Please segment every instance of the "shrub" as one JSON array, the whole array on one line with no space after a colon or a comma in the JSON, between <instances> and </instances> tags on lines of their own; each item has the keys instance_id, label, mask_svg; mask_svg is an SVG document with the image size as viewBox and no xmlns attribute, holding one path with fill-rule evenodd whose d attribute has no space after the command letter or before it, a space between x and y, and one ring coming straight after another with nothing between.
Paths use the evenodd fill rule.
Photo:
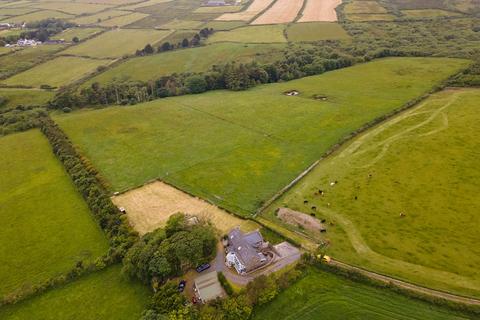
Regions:
<instances>
[{"instance_id":1,"label":"shrub","mask_svg":"<svg viewBox=\"0 0 480 320\"><path fill-rule=\"evenodd\" d=\"M225 276L222 272L217 272L217 276L220 283L227 294L228 295L230 296L234 294L234 291L232 287L228 281Z\"/></svg>"}]
</instances>

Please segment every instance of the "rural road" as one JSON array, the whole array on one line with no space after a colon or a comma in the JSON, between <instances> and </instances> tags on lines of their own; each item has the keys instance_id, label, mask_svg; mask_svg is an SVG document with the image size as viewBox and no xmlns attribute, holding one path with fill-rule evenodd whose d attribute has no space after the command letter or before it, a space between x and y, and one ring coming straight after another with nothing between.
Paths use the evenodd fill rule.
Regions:
<instances>
[{"instance_id":1,"label":"rural road","mask_svg":"<svg viewBox=\"0 0 480 320\"><path fill-rule=\"evenodd\" d=\"M355 271L374 280L378 280L385 283L389 283L393 284L398 287L426 295L443 299L464 304L471 305L480 305L480 300L472 298L451 294L441 291L430 289L416 285L400 280L386 276L357 267L332 259L331 258L330 264L341 268L347 270Z\"/></svg>"}]
</instances>

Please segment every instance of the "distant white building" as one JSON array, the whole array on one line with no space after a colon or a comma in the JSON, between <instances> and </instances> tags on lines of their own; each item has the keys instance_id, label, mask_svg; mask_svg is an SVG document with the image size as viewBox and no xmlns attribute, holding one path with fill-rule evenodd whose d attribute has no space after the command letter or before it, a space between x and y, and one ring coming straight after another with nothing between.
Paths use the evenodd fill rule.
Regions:
<instances>
[{"instance_id":1,"label":"distant white building","mask_svg":"<svg viewBox=\"0 0 480 320\"><path fill-rule=\"evenodd\" d=\"M28 46L36 46L42 44L42 42L38 41L31 39L33 40L27 39L19 39L17 42L17 46L23 47Z\"/></svg>"}]
</instances>

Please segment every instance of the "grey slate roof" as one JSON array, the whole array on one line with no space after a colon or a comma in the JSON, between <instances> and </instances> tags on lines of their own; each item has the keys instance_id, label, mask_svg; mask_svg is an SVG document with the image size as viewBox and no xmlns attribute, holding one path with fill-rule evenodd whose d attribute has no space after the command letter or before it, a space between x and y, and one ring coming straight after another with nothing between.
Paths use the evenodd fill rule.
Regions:
<instances>
[{"instance_id":1,"label":"grey slate roof","mask_svg":"<svg viewBox=\"0 0 480 320\"><path fill-rule=\"evenodd\" d=\"M240 261L245 267L247 272L256 268L257 268L266 262L261 260L266 258L263 253L259 252L256 248L260 247L263 243L263 239L259 231L255 231L245 235L241 232L239 228L234 228L229 234L229 250L236 253L237 257Z\"/></svg>"}]
</instances>

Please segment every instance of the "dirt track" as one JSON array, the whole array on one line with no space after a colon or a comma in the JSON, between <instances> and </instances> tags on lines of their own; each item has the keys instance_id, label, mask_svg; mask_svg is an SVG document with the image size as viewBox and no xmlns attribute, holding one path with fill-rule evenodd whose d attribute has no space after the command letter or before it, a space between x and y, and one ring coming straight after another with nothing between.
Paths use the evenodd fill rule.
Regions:
<instances>
[{"instance_id":1,"label":"dirt track","mask_svg":"<svg viewBox=\"0 0 480 320\"><path fill-rule=\"evenodd\" d=\"M303 0L277 0L272 7L265 12L251 23L252 25L267 24L273 24L286 23L294 21L297 16L303 5Z\"/></svg>"},{"instance_id":2,"label":"dirt track","mask_svg":"<svg viewBox=\"0 0 480 320\"><path fill-rule=\"evenodd\" d=\"M306 0L307 2L305 7L302 13L302 17L297 22L313 22L317 21L328 22L333 22L338 20L335 8L343 2L340 0Z\"/></svg>"},{"instance_id":3,"label":"dirt track","mask_svg":"<svg viewBox=\"0 0 480 320\"><path fill-rule=\"evenodd\" d=\"M252 221L240 219L205 201L185 193L169 185L159 181L157 181L111 198L113 202L117 207L125 207L128 219L136 231L142 234L152 231L164 225L170 216L179 212L185 213L208 219L212 222L219 231L226 233L234 227L239 226L245 231L252 230L260 227Z\"/></svg>"}]
</instances>

